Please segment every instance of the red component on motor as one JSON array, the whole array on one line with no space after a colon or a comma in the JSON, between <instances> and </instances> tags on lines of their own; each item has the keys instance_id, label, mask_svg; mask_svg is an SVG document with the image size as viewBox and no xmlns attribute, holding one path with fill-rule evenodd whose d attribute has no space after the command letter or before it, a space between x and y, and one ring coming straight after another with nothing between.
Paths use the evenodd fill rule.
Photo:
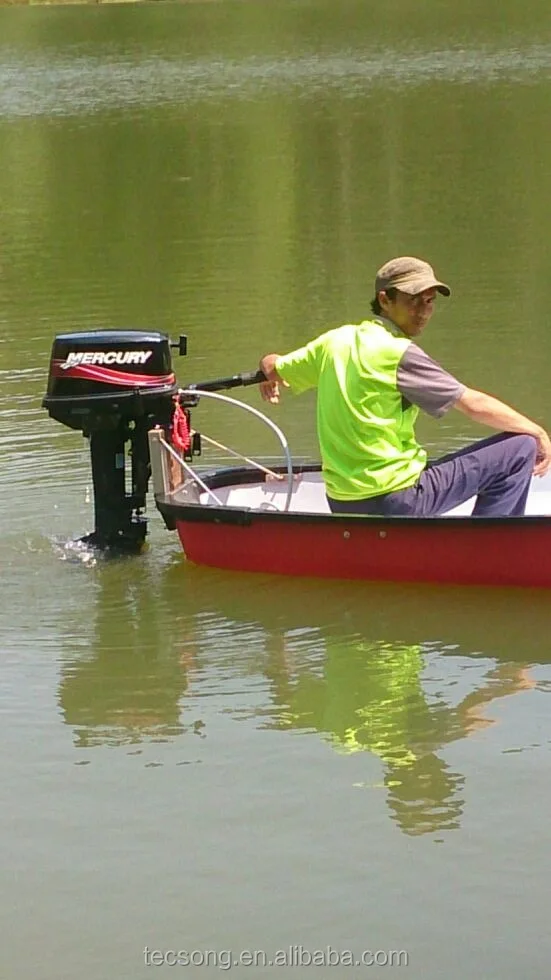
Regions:
<instances>
[{"instance_id":1,"label":"red component on motor","mask_svg":"<svg viewBox=\"0 0 551 980\"><path fill-rule=\"evenodd\" d=\"M174 400L175 404L171 427L171 440L173 445L179 450L184 453L188 452L191 446L190 414L188 410L183 409L177 396Z\"/></svg>"}]
</instances>

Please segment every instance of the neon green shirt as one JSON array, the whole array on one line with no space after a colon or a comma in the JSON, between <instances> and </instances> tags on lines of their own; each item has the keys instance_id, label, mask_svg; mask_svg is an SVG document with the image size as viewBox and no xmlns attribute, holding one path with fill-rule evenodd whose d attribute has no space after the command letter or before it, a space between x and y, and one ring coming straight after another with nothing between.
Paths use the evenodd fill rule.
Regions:
<instances>
[{"instance_id":1,"label":"neon green shirt","mask_svg":"<svg viewBox=\"0 0 551 980\"><path fill-rule=\"evenodd\" d=\"M414 484L425 467L427 455L417 442L414 433L414 425L419 409L404 401L397 385L397 369L403 355L411 341L404 337L396 337L380 321L374 320L355 325L347 325L328 331L303 347L277 359L275 369L295 394L317 387L317 426L324 481L328 495L335 500L356 500L404 489Z\"/></svg>"}]
</instances>

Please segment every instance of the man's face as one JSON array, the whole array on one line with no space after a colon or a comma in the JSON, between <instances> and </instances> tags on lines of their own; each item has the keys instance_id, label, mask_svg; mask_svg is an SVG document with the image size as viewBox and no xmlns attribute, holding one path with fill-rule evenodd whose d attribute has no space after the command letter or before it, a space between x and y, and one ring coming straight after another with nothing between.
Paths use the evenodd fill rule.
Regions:
<instances>
[{"instance_id":1,"label":"man's face","mask_svg":"<svg viewBox=\"0 0 551 980\"><path fill-rule=\"evenodd\" d=\"M434 310L434 303L437 293L436 288L429 288L416 295L411 295L398 290L394 299L390 299L385 292L379 293L379 299L384 315L394 322L409 338L419 335L430 319Z\"/></svg>"}]
</instances>

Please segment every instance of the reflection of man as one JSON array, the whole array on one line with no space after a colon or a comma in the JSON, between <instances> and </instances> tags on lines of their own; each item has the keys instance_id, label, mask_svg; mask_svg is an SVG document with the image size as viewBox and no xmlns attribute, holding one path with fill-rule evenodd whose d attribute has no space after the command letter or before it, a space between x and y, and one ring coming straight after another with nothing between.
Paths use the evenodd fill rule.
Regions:
<instances>
[{"instance_id":1,"label":"reflection of man","mask_svg":"<svg viewBox=\"0 0 551 980\"><path fill-rule=\"evenodd\" d=\"M493 722L484 717L481 709L493 700L534 685L519 665L501 665L488 677L483 687L469 694L454 708L439 699L427 700L422 687L423 650L420 645L363 641L353 636L340 641L333 639L327 643L323 674L300 668L285 676L279 661L270 672L280 703L286 703L285 722L293 728L313 729L327 736L338 749L345 752L369 751L380 758L385 768L384 783L388 790L388 805L394 819L406 834L415 835L458 827L463 807L462 790L465 777L452 771L436 752L447 744L467 736Z\"/></svg>"},{"instance_id":2,"label":"reflection of man","mask_svg":"<svg viewBox=\"0 0 551 980\"><path fill-rule=\"evenodd\" d=\"M459 796L465 781L463 776L450 770L446 763L434 753L429 753L413 760L409 766L398 771L393 771L391 767L385 775L385 785L388 789L388 805L393 817L404 832L411 836L419 836L425 833L456 829L460 827L460 819L463 809L463 799Z\"/></svg>"}]
</instances>

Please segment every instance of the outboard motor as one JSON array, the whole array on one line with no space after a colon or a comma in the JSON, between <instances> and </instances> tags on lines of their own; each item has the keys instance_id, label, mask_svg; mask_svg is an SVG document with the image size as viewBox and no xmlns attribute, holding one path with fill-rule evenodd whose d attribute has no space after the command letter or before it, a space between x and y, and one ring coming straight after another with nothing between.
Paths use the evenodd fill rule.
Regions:
<instances>
[{"instance_id":1,"label":"outboard motor","mask_svg":"<svg viewBox=\"0 0 551 980\"><path fill-rule=\"evenodd\" d=\"M181 354L186 353L186 337L182 336L177 344L171 345L168 336L159 332L106 330L58 335L53 342L47 391L42 403L52 418L73 429L81 431L90 441L95 513L95 531L81 540L103 549L139 550L147 531L147 521L143 515L150 472L147 431L157 425L169 427L173 410L173 398L178 389L172 367L170 347L175 345Z\"/></svg>"}]
</instances>

